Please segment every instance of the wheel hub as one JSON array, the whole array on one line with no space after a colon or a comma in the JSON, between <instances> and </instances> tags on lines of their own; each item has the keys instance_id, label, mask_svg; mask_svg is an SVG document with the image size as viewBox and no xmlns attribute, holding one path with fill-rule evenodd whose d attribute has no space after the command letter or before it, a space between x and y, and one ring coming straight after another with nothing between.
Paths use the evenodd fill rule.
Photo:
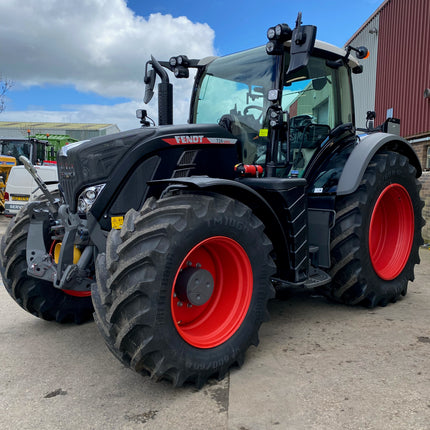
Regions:
<instances>
[{"instance_id":1,"label":"wheel hub","mask_svg":"<svg viewBox=\"0 0 430 430\"><path fill-rule=\"evenodd\" d=\"M178 298L185 303L187 301L195 306L201 306L208 302L212 295L214 288L214 280L210 272L204 269L193 267L187 267L181 271L178 277L175 291Z\"/></svg>"}]
</instances>

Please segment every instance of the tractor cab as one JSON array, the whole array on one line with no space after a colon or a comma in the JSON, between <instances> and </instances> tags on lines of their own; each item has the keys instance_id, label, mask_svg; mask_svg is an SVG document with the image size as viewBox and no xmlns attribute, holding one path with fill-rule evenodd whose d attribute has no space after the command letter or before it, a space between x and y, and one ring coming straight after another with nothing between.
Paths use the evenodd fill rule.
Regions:
<instances>
[{"instance_id":1,"label":"tractor cab","mask_svg":"<svg viewBox=\"0 0 430 430\"><path fill-rule=\"evenodd\" d=\"M265 47L261 47L216 59L209 64L197 79L190 114L190 123L218 123L228 128L240 143L241 161L245 164L254 164L265 165L269 157L277 164L277 175L287 175L295 171L302 177L309 162L318 149L327 142L331 131L340 125L353 122L353 109L349 67L342 62L335 61L342 58L336 48L316 41L314 53L306 66L292 73L287 73L287 67L290 62L291 54L285 50L281 68L278 57L267 55ZM280 108L283 115L282 131L276 153L271 155L269 146L270 140L271 117L274 103L268 97L275 91L280 79Z\"/></svg>"}]
</instances>

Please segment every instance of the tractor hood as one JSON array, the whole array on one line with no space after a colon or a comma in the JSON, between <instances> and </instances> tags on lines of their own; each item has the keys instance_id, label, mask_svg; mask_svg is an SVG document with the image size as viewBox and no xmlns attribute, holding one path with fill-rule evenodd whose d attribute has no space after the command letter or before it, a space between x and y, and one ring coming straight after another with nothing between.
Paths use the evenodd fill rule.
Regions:
<instances>
[{"instance_id":1,"label":"tractor hood","mask_svg":"<svg viewBox=\"0 0 430 430\"><path fill-rule=\"evenodd\" d=\"M186 150L193 148L204 147L210 152L210 147L216 148L220 146L229 147L232 152L236 151L235 147L236 139L224 128L215 124L191 124L189 125L172 125L137 129L74 143L63 147L58 154L58 165L59 181L67 202L72 210L76 210L77 197L82 190L90 186L108 183L108 187L118 186L127 180L127 176L147 159L157 156L175 163L176 157ZM163 177L170 177L170 172L165 171ZM233 157L232 162L237 158Z\"/></svg>"}]
</instances>

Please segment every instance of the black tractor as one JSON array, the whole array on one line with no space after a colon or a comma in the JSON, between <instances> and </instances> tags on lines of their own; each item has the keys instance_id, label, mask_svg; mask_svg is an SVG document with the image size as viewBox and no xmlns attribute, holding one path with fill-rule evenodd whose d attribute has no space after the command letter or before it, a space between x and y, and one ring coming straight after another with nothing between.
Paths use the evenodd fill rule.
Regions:
<instances>
[{"instance_id":1,"label":"black tractor","mask_svg":"<svg viewBox=\"0 0 430 430\"><path fill-rule=\"evenodd\" d=\"M15 301L27 311L46 320L82 323L93 316L110 350L126 365L156 379L169 379L176 387L188 382L200 387L211 377L223 378L233 364L242 365L247 347L258 344L258 328L268 317L267 304L277 290L289 288L316 289L331 299L349 305L384 306L406 294L409 281L414 280L414 267L419 261L423 203L419 197L421 166L411 145L398 135L372 131L357 133L355 128L351 74L363 71L357 60L365 57L367 49L349 47L345 50L315 40L316 27L301 24L300 15L293 31L284 23L268 29L268 45L219 58L190 59L182 55L163 62L152 57L145 67L145 103L150 101L158 78L159 126L152 126L143 113L141 128L66 145L58 153L59 191L27 206L13 219L1 241L1 271L6 289ZM168 71L178 78L187 78L191 68L195 73L188 125L173 125L172 86Z\"/></svg>"}]
</instances>

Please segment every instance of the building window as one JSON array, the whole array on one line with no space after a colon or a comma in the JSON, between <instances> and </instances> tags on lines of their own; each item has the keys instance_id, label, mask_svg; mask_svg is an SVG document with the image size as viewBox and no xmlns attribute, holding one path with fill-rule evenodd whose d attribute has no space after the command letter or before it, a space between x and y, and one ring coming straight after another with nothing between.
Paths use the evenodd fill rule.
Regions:
<instances>
[{"instance_id":1,"label":"building window","mask_svg":"<svg viewBox=\"0 0 430 430\"><path fill-rule=\"evenodd\" d=\"M428 146L427 149L426 167L427 170L430 170L430 146Z\"/></svg>"}]
</instances>

